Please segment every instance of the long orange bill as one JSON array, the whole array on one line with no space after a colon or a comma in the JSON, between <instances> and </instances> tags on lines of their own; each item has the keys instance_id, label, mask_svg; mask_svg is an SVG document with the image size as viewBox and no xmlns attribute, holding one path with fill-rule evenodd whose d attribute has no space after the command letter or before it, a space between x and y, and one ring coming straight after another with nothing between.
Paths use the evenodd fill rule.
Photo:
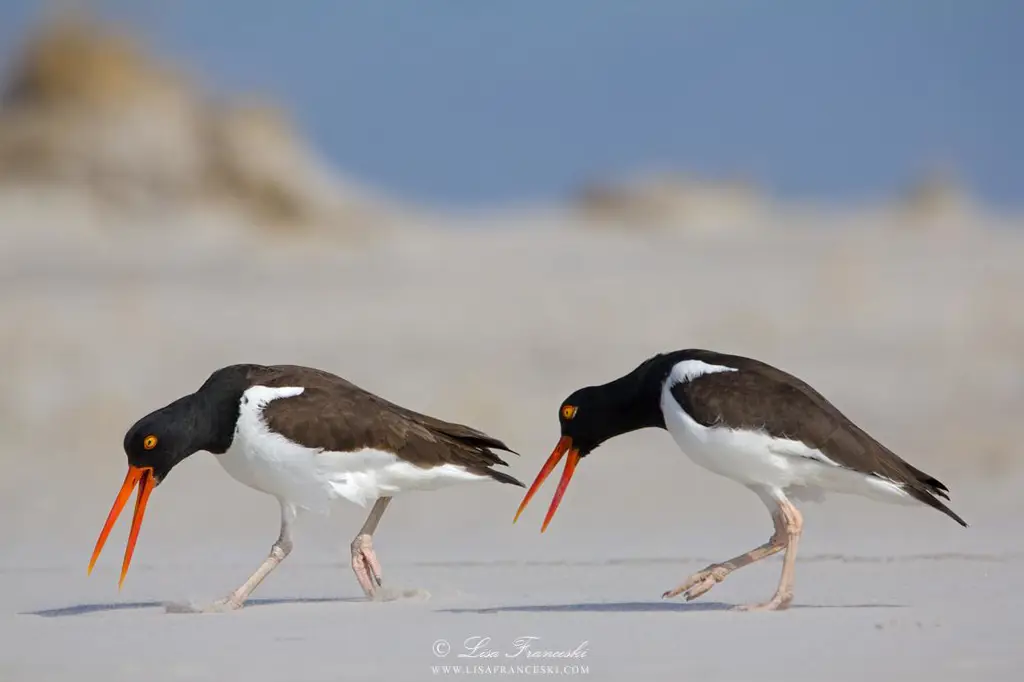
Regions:
<instances>
[{"instance_id":1,"label":"long orange bill","mask_svg":"<svg viewBox=\"0 0 1024 682\"><path fill-rule=\"evenodd\" d=\"M573 475L580 458L578 451L574 449L569 449L565 467L554 496L541 528L542 533L545 531L552 519L559 505Z\"/></svg>"},{"instance_id":2,"label":"long orange bill","mask_svg":"<svg viewBox=\"0 0 1024 682\"><path fill-rule=\"evenodd\" d=\"M155 486L155 480L151 468L140 468L129 465L129 470L111 509L98 539L88 566L88 573L90 574L104 546L112 528L136 486L139 485L132 523L124 557L121 574L118 585L120 590L128 570L141 526L149 496Z\"/></svg>"},{"instance_id":3,"label":"long orange bill","mask_svg":"<svg viewBox=\"0 0 1024 682\"><path fill-rule=\"evenodd\" d=\"M558 507L580 459L579 451L572 448L572 439L564 435L560 440L523 499L514 518L515 523L535 493L554 469L565 454L569 453L563 473L540 531L544 532L552 519Z\"/></svg>"}]
</instances>

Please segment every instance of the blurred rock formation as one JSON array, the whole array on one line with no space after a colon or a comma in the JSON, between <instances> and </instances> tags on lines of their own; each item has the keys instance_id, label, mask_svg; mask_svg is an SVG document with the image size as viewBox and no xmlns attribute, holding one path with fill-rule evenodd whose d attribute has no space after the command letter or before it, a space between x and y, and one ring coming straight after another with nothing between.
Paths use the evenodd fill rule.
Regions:
<instances>
[{"instance_id":1,"label":"blurred rock formation","mask_svg":"<svg viewBox=\"0 0 1024 682\"><path fill-rule=\"evenodd\" d=\"M951 169L944 167L939 167L930 170L912 184L898 200L895 207L901 219L909 226L915 229L934 230L949 230L962 228L969 224L979 209L965 186Z\"/></svg>"},{"instance_id":2,"label":"blurred rock formation","mask_svg":"<svg viewBox=\"0 0 1024 682\"><path fill-rule=\"evenodd\" d=\"M730 231L748 227L757 221L767 207L767 201L754 184L741 180L714 181L677 173L658 173L641 176L621 183L596 183L584 187L577 198L577 206L584 217L597 225L658 228L670 226L699 231Z\"/></svg>"},{"instance_id":3,"label":"blurred rock formation","mask_svg":"<svg viewBox=\"0 0 1024 682\"><path fill-rule=\"evenodd\" d=\"M135 40L119 31L76 15L60 17L43 25L8 68L0 102L0 183L64 188L82 192L106 209L152 211L192 210L208 206L238 212L248 223L294 229L316 226L359 232L381 223L381 208L322 163L293 128L285 113L271 103L246 101L214 101L182 73L153 59Z\"/></svg>"}]
</instances>

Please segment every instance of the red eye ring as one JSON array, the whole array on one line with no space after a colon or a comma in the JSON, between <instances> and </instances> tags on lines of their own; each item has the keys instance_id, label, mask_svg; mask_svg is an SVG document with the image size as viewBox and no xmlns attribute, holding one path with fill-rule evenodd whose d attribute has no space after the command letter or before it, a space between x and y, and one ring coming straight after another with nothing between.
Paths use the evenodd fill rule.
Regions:
<instances>
[{"instance_id":1,"label":"red eye ring","mask_svg":"<svg viewBox=\"0 0 1024 682\"><path fill-rule=\"evenodd\" d=\"M147 435L143 441L143 448L146 450L151 450L155 448L158 442L158 438L154 435Z\"/></svg>"}]
</instances>

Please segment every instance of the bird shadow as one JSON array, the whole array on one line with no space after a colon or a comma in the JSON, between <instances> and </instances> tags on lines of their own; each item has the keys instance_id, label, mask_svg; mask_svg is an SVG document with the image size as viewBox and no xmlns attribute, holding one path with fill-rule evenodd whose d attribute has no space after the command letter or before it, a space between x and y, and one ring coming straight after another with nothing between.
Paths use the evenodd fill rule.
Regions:
<instances>
[{"instance_id":1,"label":"bird shadow","mask_svg":"<svg viewBox=\"0 0 1024 682\"><path fill-rule=\"evenodd\" d=\"M718 612L735 610L737 605L720 602L653 602L605 602L504 606L480 608L463 608L445 609L441 612L452 613L491 614L496 613L576 613L582 612L601 613L685 612ZM907 608L901 604L869 603L871 604L792 604L789 610L815 609Z\"/></svg>"},{"instance_id":2,"label":"bird shadow","mask_svg":"<svg viewBox=\"0 0 1024 682\"><path fill-rule=\"evenodd\" d=\"M137 602L102 603L81 604L63 607L24 612L19 615L31 615L48 618L78 616L98 613L128 611L160 608L164 609L169 613L196 613L198 609L190 609L186 604L157 601L139 601ZM323 597L321 598L264 598L250 599L244 604L246 609L254 607L293 604L347 603L368 601L363 598L337 598Z\"/></svg>"},{"instance_id":3,"label":"bird shadow","mask_svg":"<svg viewBox=\"0 0 1024 682\"><path fill-rule=\"evenodd\" d=\"M653 601L649 602L600 602L557 604L549 604L439 609L439 613L468 614L522 613L578 613L582 612L601 613L686 612L721 612L734 610L737 605L720 602L681 602ZM133 602L80 604L63 607L24 612L19 615L31 615L47 618L71 617L98 613L130 611L150 609L163 609L170 614L201 613L202 609L190 607L186 604L156 601L139 601ZM244 608L281 605L311 604L354 603L369 602L364 598L260 598L247 601ZM905 604L867 603L863 604L792 604L790 610L816 609L908 608Z\"/></svg>"}]
</instances>

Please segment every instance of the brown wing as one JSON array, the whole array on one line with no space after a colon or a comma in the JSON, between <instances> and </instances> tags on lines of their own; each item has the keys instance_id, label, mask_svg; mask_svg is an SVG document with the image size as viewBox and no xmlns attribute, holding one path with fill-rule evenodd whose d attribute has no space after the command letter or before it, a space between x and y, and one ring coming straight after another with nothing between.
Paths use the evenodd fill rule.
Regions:
<instances>
[{"instance_id":1,"label":"brown wing","mask_svg":"<svg viewBox=\"0 0 1024 682\"><path fill-rule=\"evenodd\" d=\"M253 384L273 387L302 386L306 389L298 396L272 401L262 412L269 427L295 442L311 448L342 452L370 448L388 451L417 466L428 468L449 464L465 467L470 472L491 477L498 481L523 486L517 479L491 467L508 464L490 449L513 452L501 441L469 426L447 422L403 408L358 387L345 379L321 370L292 366L265 367L253 375Z\"/></svg>"},{"instance_id":2,"label":"brown wing","mask_svg":"<svg viewBox=\"0 0 1024 682\"><path fill-rule=\"evenodd\" d=\"M948 499L948 489L939 481L909 464L857 426L819 393L800 379L773 367L750 359L726 356L727 360L721 363L737 370L704 374L674 386L671 391L678 404L698 422L706 426L722 425L733 428L759 429L774 437L795 440L820 451L838 465L858 472L883 478L902 485L915 498L945 513L963 525L964 521L936 497Z\"/></svg>"}]
</instances>

